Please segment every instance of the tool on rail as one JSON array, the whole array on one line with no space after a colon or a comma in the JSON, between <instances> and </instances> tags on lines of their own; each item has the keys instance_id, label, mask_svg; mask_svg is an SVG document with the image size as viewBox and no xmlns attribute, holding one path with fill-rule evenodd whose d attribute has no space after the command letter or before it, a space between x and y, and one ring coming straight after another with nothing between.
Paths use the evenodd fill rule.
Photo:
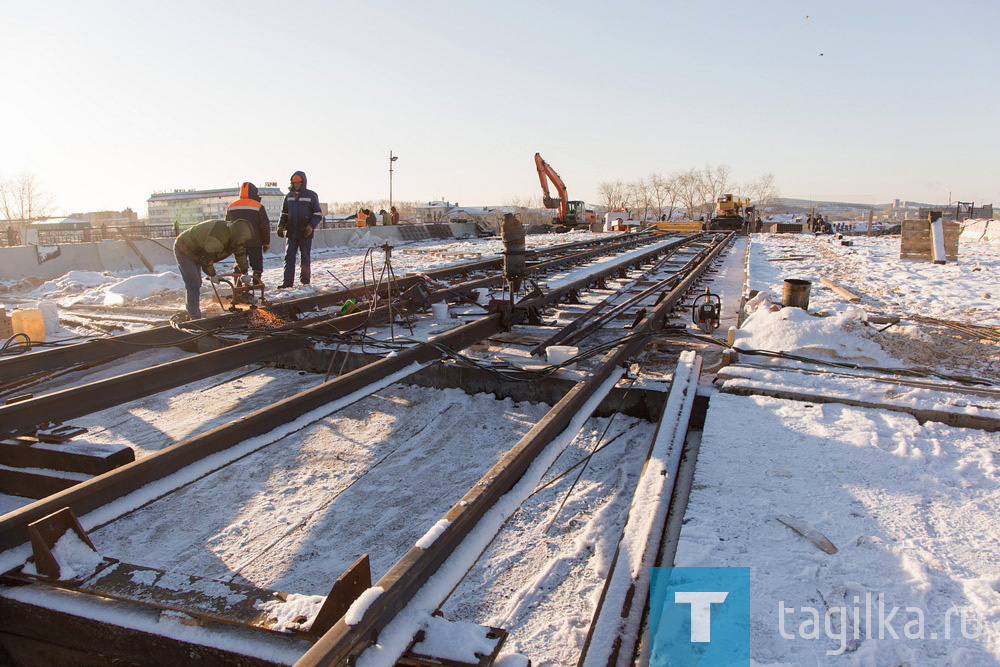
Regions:
<instances>
[{"instance_id":1,"label":"tool on rail","mask_svg":"<svg viewBox=\"0 0 1000 667\"><path fill-rule=\"evenodd\" d=\"M710 292L707 287L705 292L697 296L692 303L692 320L704 333L710 333L719 327L721 316L721 300L719 296Z\"/></svg>"},{"instance_id":2,"label":"tool on rail","mask_svg":"<svg viewBox=\"0 0 1000 667\"><path fill-rule=\"evenodd\" d=\"M259 304L267 304L264 294L265 285L261 278L248 274L228 273L230 274L219 274L221 281L230 287L231 291L229 298L229 308L225 305L215 283L211 282L212 288L223 311L234 312L241 310L240 304L252 308Z\"/></svg>"}]
</instances>

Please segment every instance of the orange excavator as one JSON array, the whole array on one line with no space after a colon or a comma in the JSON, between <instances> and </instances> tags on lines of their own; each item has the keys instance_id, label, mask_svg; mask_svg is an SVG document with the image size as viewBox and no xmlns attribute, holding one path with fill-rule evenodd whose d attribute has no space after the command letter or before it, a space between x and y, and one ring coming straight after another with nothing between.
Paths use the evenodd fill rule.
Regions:
<instances>
[{"instance_id":1,"label":"orange excavator","mask_svg":"<svg viewBox=\"0 0 1000 667\"><path fill-rule=\"evenodd\" d=\"M559 208L553 223L559 226L569 227L588 225L597 218L593 211L588 211L585 207L585 202L577 200L573 201L568 200L567 190L564 183L555 170L536 153L534 157L537 170L543 193L543 202L545 207L551 209ZM549 190L549 180L557 191L558 198L551 197Z\"/></svg>"}]
</instances>

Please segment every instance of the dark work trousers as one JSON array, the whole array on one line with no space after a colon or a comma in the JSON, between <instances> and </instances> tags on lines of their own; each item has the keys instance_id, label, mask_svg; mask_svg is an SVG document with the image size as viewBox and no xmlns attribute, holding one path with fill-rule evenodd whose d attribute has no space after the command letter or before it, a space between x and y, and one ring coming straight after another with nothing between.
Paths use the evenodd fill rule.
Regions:
<instances>
[{"instance_id":1,"label":"dark work trousers","mask_svg":"<svg viewBox=\"0 0 1000 667\"><path fill-rule=\"evenodd\" d=\"M182 253L175 246L174 253L186 291L186 310L192 319L201 319L200 302L200 293L202 277L201 265L194 259Z\"/></svg>"},{"instance_id":2,"label":"dark work trousers","mask_svg":"<svg viewBox=\"0 0 1000 667\"><path fill-rule=\"evenodd\" d=\"M296 253L300 255L301 266L300 279L301 284L305 285L310 283L311 275L311 252L312 238L287 237L284 259L284 266L283 285L291 286L294 281L296 258Z\"/></svg>"},{"instance_id":3,"label":"dark work trousers","mask_svg":"<svg viewBox=\"0 0 1000 667\"><path fill-rule=\"evenodd\" d=\"M263 268L263 248L258 246L259 247L247 247L245 248L249 265L252 273L255 277L259 278L262 276ZM234 271L239 272L238 266Z\"/></svg>"}]
</instances>

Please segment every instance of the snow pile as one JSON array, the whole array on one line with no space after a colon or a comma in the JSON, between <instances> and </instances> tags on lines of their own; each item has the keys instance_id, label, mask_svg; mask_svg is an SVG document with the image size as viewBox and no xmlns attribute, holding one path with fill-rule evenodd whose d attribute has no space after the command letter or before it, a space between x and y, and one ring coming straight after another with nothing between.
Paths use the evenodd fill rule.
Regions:
<instances>
[{"instance_id":1,"label":"snow pile","mask_svg":"<svg viewBox=\"0 0 1000 667\"><path fill-rule=\"evenodd\" d=\"M68 530L56 543L52 550L52 554L60 568L59 580L66 580L82 579L92 574L103 561L102 557L92 548L78 536L74 530Z\"/></svg>"},{"instance_id":2,"label":"snow pile","mask_svg":"<svg viewBox=\"0 0 1000 667\"><path fill-rule=\"evenodd\" d=\"M436 658L474 664L479 662L481 657L492 653L497 640L486 637L488 629L472 623L450 621L438 616L431 616L424 627L425 635L424 639L413 647L413 652L418 654L432 656Z\"/></svg>"},{"instance_id":3,"label":"snow pile","mask_svg":"<svg viewBox=\"0 0 1000 667\"><path fill-rule=\"evenodd\" d=\"M157 274L144 274L133 276L105 289L103 304L107 306L113 306L122 305L129 301L147 298L154 295L169 291L180 290L184 289L183 280L178 273L170 271Z\"/></svg>"},{"instance_id":4,"label":"snow pile","mask_svg":"<svg viewBox=\"0 0 1000 667\"><path fill-rule=\"evenodd\" d=\"M268 613L271 630L282 632L310 630L316 617L326 600L326 596L312 595L288 594L286 601L270 601L256 607Z\"/></svg>"},{"instance_id":5,"label":"snow pile","mask_svg":"<svg viewBox=\"0 0 1000 667\"><path fill-rule=\"evenodd\" d=\"M877 343L865 336L865 311L860 308L848 307L827 317L814 316L800 308L791 307L773 311L766 307L757 307L745 321L742 329L738 330L735 344L737 348L791 353L814 358L844 360L889 366L899 365ZM766 298L760 302L766 304Z\"/></svg>"},{"instance_id":6,"label":"snow pile","mask_svg":"<svg viewBox=\"0 0 1000 667\"><path fill-rule=\"evenodd\" d=\"M441 519L433 526L416 542L415 546L426 551L436 540L451 524L451 522L445 519Z\"/></svg>"},{"instance_id":7,"label":"snow pile","mask_svg":"<svg viewBox=\"0 0 1000 667\"><path fill-rule=\"evenodd\" d=\"M374 235L365 229L364 231L358 231L352 234L347 244L351 248L367 248L379 245L384 242L382 238Z\"/></svg>"},{"instance_id":8,"label":"snow pile","mask_svg":"<svg viewBox=\"0 0 1000 667\"><path fill-rule=\"evenodd\" d=\"M40 264L61 254L60 248L58 245L48 246L36 245L35 247L38 259L38 263Z\"/></svg>"},{"instance_id":9,"label":"snow pile","mask_svg":"<svg viewBox=\"0 0 1000 667\"><path fill-rule=\"evenodd\" d=\"M359 624L370 606L384 593L384 589L380 587L376 586L366 589L352 604L344 616L344 621L347 625L352 626Z\"/></svg>"},{"instance_id":10,"label":"snow pile","mask_svg":"<svg viewBox=\"0 0 1000 667\"><path fill-rule=\"evenodd\" d=\"M98 287L117 280L110 272L81 271L71 271L60 278L47 281L38 287L33 293L37 296L71 292L94 287Z\"/></svg>"}]
</instances>

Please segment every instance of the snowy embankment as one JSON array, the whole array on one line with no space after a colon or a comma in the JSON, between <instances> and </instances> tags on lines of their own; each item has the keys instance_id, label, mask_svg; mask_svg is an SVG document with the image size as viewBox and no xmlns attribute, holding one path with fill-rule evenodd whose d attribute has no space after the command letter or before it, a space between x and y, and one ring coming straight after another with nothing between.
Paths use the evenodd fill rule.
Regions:
<instances>
[{"instance_id":1,"label":"snowy embankment","mask_svg":"<svg viewBox=\"0 0 1000 667\"><path fill-rule=\"evenodd\" d=\"M10 292L10 301L27 302L51 301L62 308L84 305L105 306L113 313L115 308L130 307L162 308L166 311L183 309L184 288L176 265L156 265L155 273L72 271L61 277L47 281L23 293ZM384 253L378 247L366 258L370 246L322 249L313 250L311 285L299 285L296 271L294 288L283 290L270 289L267 295L273 299L308 295L316 291L343 289L342 283L353 285L379 278L384 266ZM498 255L503 251L500 239L471 239L467 240L404 242L395 245L391 258L392 268L398 277ZM529 249L593 239L597 235L587 232L571 232L557 235L529 235L525 241ZM264 283L272 288L283 281L283 257L275 253L264 255ZM202 283L202 302L204 314L210 316L221 312L209 283ZM218 273L230 273L234 266L230 258L215 265ZM371 245L379 246L382 239L372 238ZM228 287L219 289L228 294Z\"/></svg>"},{"instance_id":2,"label":"snowy embankment","mask_svg":"<svg viewBox=\"0 0 1000 667\"><path fill-rule=\"evenodd\" d=\"M679 567L751 567L752 590L749 654L757 664L920 664L995 665L1000 659L1000 437L985 430L951 427L895 411L758 396L712 395L692 490L675 563ZM813 280L809 315L800 309L771 310L767 295L759 297L737 338L737 347L789 352L818 360L874 367L916 369L918 359L940 374L957 374L971 369L996 377L998 345L989 341L961 340L913 325L881 333L866 321L870 312L931 316L981 324L1000 324L995 294L1000 293L1000 251L995 244L961 243L960 261L943 266L898 260L898 238L853 238L854 247L805 236L755 235L751 243L749 288L765 291L778 303L784 278ZM893 406L996 417L1000 402L989 390L969 395L922 386L893 385L893 376L872 369L839 370L868 378L823 375L821 365L741 355L741 359L769 368L739 367L722 371L746 388L782 385L804 393L841 396ZM819 285L820 276L831 278L863 297L860 304L849 304ZM819 532L837 548L828 553L781 521ZM969 350L987 351L981 358L968 359ZM789 365L808 372L780 371Z\"/></svg>"},{"instance_id":3,"label":"snowy embankment","mask_svg":"<svg viewBox=\"0 0 1000 667\"><path fill-rule=\"evenodd\" d=\"M765 397L739 397L719 393L712 399L675 565L693 567L750 567L756 597L752 601L751 656L761 664L811 664L838 659L851 664L935 664L988 665L1000 660L1000 564L996 556L1000 522L1000 474L997 435L928 422L922 425L908 415L832 404L816 405ZM825 535L839 550L829 555L776 520L791 516ZM899 608L892 626L879 629L878 596L882 594L884 609ZM963 611L968 634L983 633L972 639L962 635ZM822 620L829 612L834 615L828 632ZM815 610L820 625L809 625ZM922 615L924 624L907 626Z\"/></svg>"}]
</instances>

